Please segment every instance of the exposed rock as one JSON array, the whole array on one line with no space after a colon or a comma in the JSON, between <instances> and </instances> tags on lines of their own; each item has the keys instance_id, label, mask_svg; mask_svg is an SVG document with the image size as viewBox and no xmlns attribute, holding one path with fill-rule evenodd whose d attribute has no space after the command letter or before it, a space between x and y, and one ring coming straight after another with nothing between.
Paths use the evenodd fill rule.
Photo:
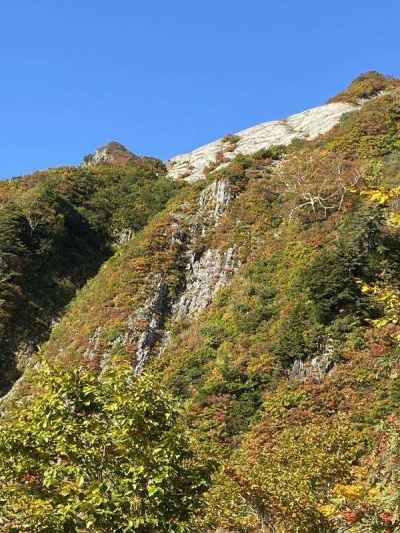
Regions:
<instances>
[{"instance_id":1,"label":"exposed rock","mask_svg":"<svg viewBox=\"0 0 400 533\"><path fill-rule=\"evenodd\" d=\"M97 149L94 154L90 154L84 157L84 165L91 166L102 164L125 164L131 161L135 161L139 159L139 158L118 142L112 141L106 145Z\"/></svg>"},{"instance_id":2,"label":"exposed rock","mask_svg":"<svg viewBox=\"0 0 400 533\"><path fill-rule=\"evenodd\" d=\"M135 315L131 317L126 338L124 344L136 344L136 372L140 372L156 344L161 352L168 344L171 338L170 331L163 329L166 318L174 322L193 317L205 309L210 303L217 290L223 287L229 280L238 266L235 256L233 247L226 250L210 249L203 251L196 250L196 244L199 237L204 237L210 230L214 228L234 197L227 181L221 180L212 183L200 194L197 212L193 214L189 225L182 224L182 220L177 211L170 244L181 244L183 251L183 258L186 265L185 274L181 292L175 303L169 301L167 288L159 277L154 287L153 295ZM138 335L139 326L145 322L146 328Z\"/></svg>"},{"instance_id":3,"label":"exposed rock","mask_svg":"<svg viewBox=\"0 0 400 533\"><path fill-rule=\"evenodd\" d=\"M126 331L115 338L104 347L103 331L101 327L97 328L89 340L89 345L84 354L84 358L92 360L96 358L100 358L100 366L102 369L106 368L112 355L121 350L127 352L133 352L135 354L133 364L135 373L140 373L152 350L156 343L160 341L164 334L164 323L169 311L168 296L168 287L159 275L154 279L151 291L151 295L140 308L136 311L128 318Z\"/></svg>"},{"instance_id":4,"label":"exposed rock","mask_svg":"<svg viewBox=\"0 0 400 533\"><path fill-rule=\"evenodd\" d=\"M174 221L171 225L171 245L178 245L182 252L184 273L181 290L175 302L171 301L167 285L161 274L148 278L145 290L149 295L141 307L133 312L127 321L126 330L111 341L106 340L102 327L98 327L90 338L83 358L91 360L99 359L101 368L105 368L113 354L120 351L132 353L135 372L140 373L149 357L162 351L167 345L170 339L170 332L164 328L166 320L176 321L194 317L208 306L217 290L225 285L238 267L233 247L223 250L215 248L200 251L196 248L200 238L204 237L210 230L215 228L234 196L228 181L220 180L212 183L200 193L196 211L191 213L191 204L182 204L173 215ZM132 235L119 235L121 243L129 240Z\"/></svg>"},{"instance_id":5,"label":"exposed rock","mask_svg":"<svg viewBox=\"0 0 400 533\"><path fill-rule=\"evenodd\" d=\"M232 247L224 251L217 249L195 250L193 245L198 237L204 237L208 231L216 226L234 197L233 191L226 180L217 180L204 189L200 195L198 209L193 219L189 232L190 242L186 255L186 264L185 287L178 300L172 307L173 320L178 320L190 317L204 310L211 301L216 291L225 285L237 267L234 257L234 248Z\"/></svg>"},{"instance_id":6,"label":"exposed rock","mask_svg":"<svg viewBox=\"0 0 400 533\"><path fill-rule=\"evenodd\" d=\"M327 373L331 370L333 365L332 361L327 355L315 357L309 361L304 362L300 360L295 361L289 373L289 378L305 382L312 382L319 383L323 382Z\"/></svg>"},{"instance_id":7,"label":"exposed rock","mask_svg":"<svg viewBox=\"0 0 400 533\"><path fill-rule=\"evenodd\" d=\"M209 186L204 189L200 195L198 203L198 207L195 213L192 217L189 232L191 241L199 237L204 237L210 230L215 227L231 202L235 196L230 186L228 181L222 179L212 182Z\"/></svg>"},{"instance_id":8,"label":"exposed rock","mask_svg":"<svg viewBox=\"0 0 400 533\"><path fill-rule=\"evenodd\" d=\"M210 214L212 222L215 224L222 215L233 198L233 194L226 180L216 180L201 193L199 200L199 215L201 216L205 211Z\"/></svg>"},{"instance_id":9,"label":"exposed rock","mask_svg":"<svg viewBox=\"0 0 400 533\"><path fill-rule=\"evenodd\" d=\"M334 365L333 361L334 349L332 339L325 339L323 351L324 352L308 361L303 361L299 359L295 360L292 367L289 372L289 378L305 382L322 383L329 372L333 369Z\"/></svg>"},{"instance_id":10,"label":"exposed rock","mask_svg":"<svg viewBox=\"0 0 400 533\"><path fill-rule=\"evenodd\" d=\"M217 290L223 287L231 276L235 269L234 252L233 247L225 251L214 249L208 249L202 255L198 256L193 252L190 257L187 267L188 273L186 287L178 301L173 307L173 312L174 320L179 320L195 316L208 306Z\"/></svg>"},{"instance_id":11,"label":"exposed rock","mask_svg":"<svg viewBox=\"0 0 400 533\"><path fill-rule=\"evenodd\" d=\"M165 319L168 313L168 287L159 275L154 282L152 294L139 310L134 313L128 320L128 328L123 341L124 346L135 345L136 351L135 372L140 373L153 347L161 338L163 334L163 328Z\"/></svg>"},{"instance_id":12,"label":"exposed rock","mask_svg":"<svg viewBox=\"0 0 400 533\"><path fill-rule=\"evenodd\" d=\"M94 359L99 354L99 350L102 336L102 328L98 327L93 334L89 339L88 344L88 346L84 353L84 358L87 359Z\"/></svg>"},{"instance_id":13,"label":"exposed rock","mask_svg":"<svg viewBox=\"0 0 400 533\"><path fill-rule=\"evenodd\" d=\"M118 245L123 245L127 243L132 239L135 234L135 231L131 228L126 228L124 229L117 231L119 232L114 232L113 236L114 242Z\"/></svg>"},{"instance_id":14,"label":"exposed rock","mask_svg":"<svg viewBox=\"0 0 400 533\"><path fill-rule=\"evenodd\" d=\"M211 165L225 164L239 154L250 154L273 145L288 145L294 138L305 139L312 139L328 131L337 124L343 114L360 108L356 105L340 102L338 103L331 103L321 106L293 115L286 119L267 122L242 130L232 137L236 139L234 143L224 141L224 139L220 139L198 148L191 152L173 157L167 164L169 175L174 178L182 178L192 183L204 177L204 170Z\"/></svg>"}]
</instances>

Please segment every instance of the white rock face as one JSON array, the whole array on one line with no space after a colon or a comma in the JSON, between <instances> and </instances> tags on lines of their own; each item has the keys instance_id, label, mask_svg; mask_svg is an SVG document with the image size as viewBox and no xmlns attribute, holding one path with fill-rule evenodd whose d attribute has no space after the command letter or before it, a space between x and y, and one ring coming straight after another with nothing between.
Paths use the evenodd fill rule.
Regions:
<instances>
[{"instance_id":1,"label":"white rock face","mask_svg":"<svg viewBox=\"0 0 400 533\"><path fill-rule=\"evenodd\" d=\"M216 292L227 284L229 278L235 270L236 266L234 258L234 248L230 248L224 252L217 249L209 249L198 259L195 254L191 255L189 263L187 267L188 272L186 289L178 301L173 308L173 312L174 320L179 320L196 316L210 304Z\"/></svg>"},{"instance_id":2,"label":"white rock face","mask_svg":"<svg viewBox=\"0 0 400 533\"><path fill-rule=\"evenodd\" d=\"M137 374L141 372L147 360L154 345L163 337L164 333L163 327L168 305L168 286L162 281L162 277L158 276L154 281L155 287L152 295L136 313L129 318L128 325L128 330L125 336L124 344L128 345L136 341L136 352L135 373ZM139 334L140 329L139 323L144 321L148 326Z\"/></svg>"},{"instance_id":3,"label":"white rock face","mask_svg":"<svg viewBox=\"0 0 400 533\"><path fill-rule=\"evenodd\" d=\"M225 211L228 205L231 201L233 197L233 194L225 180L216 180L201 193L199 201L199 215L202 216L205 212L214 224L215 224Z\"/></svg>"},{"instance_id":4,"label":"white rock face","mask_svg":"<svg viewBox=\"0 0 400 533\"><path fill-rule=\"evenodd\" d=\"M101 149L97 149L92 157L90 162L92 165L96 165L104 163L106 164L108 163L112 163L114 159L113 155L109 152L107 148L103 148Z\"/></svg>"},{"instance_id":5,"label":"white rock face","mask_svg":"<svg viewBox=\"0 0 400 533\"><path fill-rule=\"evenodd\" d=\"M263 123L235 133L241 138L236 142L230 143L220 139L198 148L191 152L174 157L166 163L170 176L176 179L183 178L191 183L204 177L204 169L208 166L214 164L223 158L224 162L231 160L240 153L245 155L257 152L258 150L267 148L273 145L288 145L295 138L311 140L328 131L337 124L341 116L345 113L357 110L360 106L344 103L329 103L291 116L286 119Z\"/></svg>"},{"instance_id":6,"label":"white rock face","mask_svg":"<svg viewBox=\"0 0 400 533\"><path fill-rule=\"evenodd\" d=\"M164 327L167 318L172 322L194 318L210 304L216 292L227 284L240 265L236 259L234 246L224 250L212 248L201 251L195 249L199 238L203 237L216 226L235 196L226 180L216 180L204 189L200 195L197 212L192 216L191 223L184 228L179 223L179 217L175 216L173 243L182 245L182 259L186 265L180 294L176 300L170 299L167 286L160 275L154 279L150 297L141 308L135 310L128 322L128 331L123 340L123 346L134 345L136 354L134 365L136 373L140 373L151 355L155 353L161 354L171 341L171 332Z\"/></svg>"}]
</instances>

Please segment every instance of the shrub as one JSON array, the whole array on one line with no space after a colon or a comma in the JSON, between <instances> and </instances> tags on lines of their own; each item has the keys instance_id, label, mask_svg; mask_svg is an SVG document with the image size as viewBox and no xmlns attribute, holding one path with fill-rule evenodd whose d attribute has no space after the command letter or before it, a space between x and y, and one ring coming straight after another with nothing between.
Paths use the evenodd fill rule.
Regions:
<instances>
[{"instance_id":1,"label":"shrub","mask_svg":"<svg viewBox=\"0 0 400 533\"><path fill-rule=\"evenodd\" d=\"M389 90L399 85L399 81L389 76L386 76L376 71L369 71L357 77L350 85L347 89L329 100L329 102L345 102L357 104L359 100L371 98L386 90Z\"/></svg>"},{"instance_id":2,"label":"shrub","mask_svg":"<svg viewBox=\"0 0 400 533\"><path fill-rule=\"evenodd\" d=\"M172 532L185 531L185 522L198 505L200 494L209 486L211 461L202 462L196 457L193 442L186 432L177 422L179 412L172 398L150 377L134 378L130 367L121 366L107 372L101 377L82 367L71 370L58 370L45 364L38 377L37 386L41 393L34 398L19 402L0 424L0 523L2 532L28 531L43 532L89 531L94 532Z\"/></svg>"},{"instance_id":3,"label":"shrub","mask_svg":"<svg viewBox=\"0 0 400 533\"><path fill-rule=\"evenodd\" d=\"M236 145L240 140L240 136L238 135L232 134L228 134L223 137L222 142Z\"/></svg>"}]
</instances>

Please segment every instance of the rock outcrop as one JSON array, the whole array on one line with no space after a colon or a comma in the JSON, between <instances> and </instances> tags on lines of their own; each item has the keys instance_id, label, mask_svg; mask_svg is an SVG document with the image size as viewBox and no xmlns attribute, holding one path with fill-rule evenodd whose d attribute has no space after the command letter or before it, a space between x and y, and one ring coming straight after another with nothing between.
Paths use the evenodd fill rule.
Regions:
<instances>
[{"instance_id":1,"label":"rock outcrop","mask_svg":"<svg viewBox=\"0 0 400 533\"><path fill-rule=\"evenodd\" d=\"M303 382L307 382L322 383L329 372L333 370L334 366L334 354L335 352L333 342L331 338L321 339L322 349L320 354L307 361L303 361L299 359L296 359L288 373L289 379L297 380Z\"/></svg>"},{"instance_id":2,"label":"rock outcrop","mask_svg":"<svg viewBox=\"0 0 400 533\"><path fill-rule=\"evenodd\" d=\"M170 339L170 331L164 326L167 320L171 323L194 318L202 312L211 302L216 292L227 284L239 265L235 257L235 248L231 247L225 250L214 248L199 251L197 248L198 240L203 238L218 225L220 219L234 198L234 194L226 180L217 180L204 189L199 196L197 208L189 224L182 226L177 215L172 239L181 246L183 263L185 267L181 290L175 300L169 298L168 289L161 278L156 279L150 298L144 305L129 318L128 333L124 340L124 345L135 346L135 357L134 366L136 372L141 372L148 358L166 348Z\"/></svg>"},{"instance_id":3,"label":"rock outcrop","mask_svg":"<svg viewBox=\"0 0 400 533\"><path fill-rule=\"evenodd\" d=\"M194 253L191 254L187 269L186 286L185 290L173 308L174 319L177 320L190 318L197 315L208 306L211 302L215 293L226 284L237 266L234 257L234 248L232 247L224 251L216 249L209 249L199 256Z\"/></svg>"},{"instance_id":4,"label":"rock outcrop","mask_svg":"<svg viewBox=\"0 0 400 533\"><path fill-rule=\"evenodd\" d=\"M217 245L203 247L204 240L217 227L236 194L229 181L222 179L213 182L198 192L192 203L182 204L171 214L170 230L160 236L167 248L176 248L175 268L180 280L176 291L172 291L162 267L158 273L152 272L142 281L143 297L140 304L132 309L118 335L111 340L107 339L107 334L104 326L99 326L88 339L87 347L83 355L84 359L99 362L101 368L105 368L114 354L121 352L129 353L132 357L132 365L136 373L141 372L149 358L157 355L166 348L171 337L169 328L174 323L186 320L193 320L211 303L216 292L227 284L239 266L235 246L225 247Z\"/></svg>"},{"instance_id":5,"label":"rock outcrop","mask_svg":"<svg viewBox=\"0 0 400 533\"><path fill-rule=\"evenodd\" d=\"M84 159L83 164L89 166L94 166L100 164L125 164L131 162L136 161L140 158L135 155L119 142L111 141L111 142L97 149L94 154L88 154Z\"/></svg>"},{"instance_id":6,"label":"rock outcrop","mask_svg":"<svg viewBox=\"0 0 400 533\"><path fill-rule=\"evenodd\" d=\"M360 106L341 102L319 106L291 116L286 119L267 122L243 130L234 135L230 135L200 147L191 152L173 157L166 163L170 176L177 179L182 178L192 183L204 177L204 171L211 166L216 168L228 162L239 154L250 154L274 145L288 145L295 139L314 139L319 135L325 133L337 124L343 114L357 110Z\"/></svg>"}]
</instances>

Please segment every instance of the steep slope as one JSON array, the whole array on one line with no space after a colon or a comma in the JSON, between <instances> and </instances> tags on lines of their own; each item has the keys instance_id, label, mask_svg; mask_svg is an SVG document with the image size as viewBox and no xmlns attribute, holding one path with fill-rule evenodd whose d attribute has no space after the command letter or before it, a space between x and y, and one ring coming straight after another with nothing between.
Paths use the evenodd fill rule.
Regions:
<instances>
[{"instance_id":1,"label":"steep slope","mask_svg":"<svg viewBox=\"0 0 400 533\"><path fill-rule=\"evenodd\" d=\"M292 130L279 122L240 132L244 149L255 153L239 154L240 139L234 136L169 164L169 174L189 181L145 227L121 247L80 290L40 351L43 357L62 366L83 365L99 372L120 361L128 361L137 373L150 373L184 402L183 420L209 454L217 457L221 465L201 511L187 524L187 531L257 532L262 531L395 531L398 526L397 460L398 456L399 363L400 259L399 173L400 165L400 98L398 81L373 73L359 77L335 102L288 120ZM5 409L34 387L37 360L33 358L24 377L5 403ZM229 164L216 154L228 143ZM393 429L379 425L390 415ZM373 476L367 477L368 467L373 466Z\"/></svg>"},{"instance_id":2,"label":"steep slope","mask_svg":"<svg viewBox=\"0 0 400 533\"><path fill-rule=\"evenodd\" d=\"M128 238L145 224L154 213L161 209L176 187L170 180L166 179L163 165L157 160L137 158L122 167L115 164L86 168L66 168L54 169L0 183L0 296L1 300L0 351L0 391L12 383L38 345L46 339L52 326L60 317L66 305L73 297L77 289L96 273L101 264L113 253L113 247Z\"/></svg>"},{"instance_id":3,"label":"steep slope","mask_svg":"<svg viewBox=\"0 0 400 533\"><path fill-rule=\"evenodd\" d=\"M269 203L281 205L284 191L289 196L296 196L298 185L294 182L292 191L285 191L286 184L282 183L279 188L261 187L262 179L266 184L285 149L268 147L271 139L267 139L265 150L260 151L253 157L237 156L234 162L183 190L167 209L123 248L109 263L105 264L97 277L83 289L64 321L56 328L50 341L49 350L67 357L83 357L83 353L92 358L108 356L115 352L127 350L133 359L133 364L139 369L152 352L157 353L160 347L164 349L170 335L169 328L200 313L211 302L216 291L225 285L237 268L247 260L250 245L246 219L250 216L253 223L261 224ZM321 168L315 163L314 175L325 170L330 174L336 163L326 156L321 158ZM314 117L326 116L325 108L318 108L311 112L314 131L318 127ZM298 139L288 151L294 153L301 150ZM336 186L344 195L352 185ZM274 223L278 226L282 218L279 213L274 213ZM339 113L329 114L331 123L337 122ZM242 205L241 200L249 194L250 204ZM271 237L271 230L264 227L261 233ZM325 131L326 125L323 120L319 128ZM248 186L255 183L256 192ZM334 184L332 194L338 194ZM264 202L257 208L259 199ZM332 209L327 205L324 212Z\"/></svg>"}]
</instances>

